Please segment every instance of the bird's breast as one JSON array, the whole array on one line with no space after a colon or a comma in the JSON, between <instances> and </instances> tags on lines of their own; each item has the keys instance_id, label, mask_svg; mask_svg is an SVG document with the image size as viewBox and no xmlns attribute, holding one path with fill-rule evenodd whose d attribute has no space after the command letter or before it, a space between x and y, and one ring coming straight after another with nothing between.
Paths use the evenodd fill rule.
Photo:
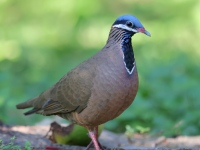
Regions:
<instances>
[{"instance_id":1,"label":"bird's breast","mask_svg":"<svg viewBox=\"0 0 200 150\"><path fill-rule=\"evenodd\" d=\"M93 86L91 90L92 92L91 96L89 99L87 106L80 114L76 114L76 117L78 121L78 123L84 126L93 126L101 124L113 119L119 115L131 104L135 97L137 92L138 86L138 78L136 66L132 74L129 74L124 66L123 58L122 58L120 50L119 52L112 55L108 55L109 59L104 61L103 63L99 63L98 67L96 68L98 73L93 81Z\"/></svg>"}]
</instances>

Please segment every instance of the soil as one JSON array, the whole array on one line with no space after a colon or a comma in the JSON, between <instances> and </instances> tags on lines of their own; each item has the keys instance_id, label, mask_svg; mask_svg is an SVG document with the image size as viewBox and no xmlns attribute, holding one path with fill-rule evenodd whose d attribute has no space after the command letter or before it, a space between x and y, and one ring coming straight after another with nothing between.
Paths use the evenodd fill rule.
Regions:
<instances>
[{"instance_id":1,"label":"soil","mask_svg":"<svg viewBox=\"0 0 200 150\"><path fill-rule=\"evenodd\" d=\"M116 134L106 130L103 130L103 131L100 136L99 140L102 145L107 149L134 150L166 150L170 149L183 150L200 150L200 136L179 136L175 138L167 138L163 136L158 137L149 135L134 134L131 138L127 138L124 134ZM50 126L10 126L2 124L0 126L0 140L2 140L4 144L8 144L13 136L15 136L14 144L19 145L23 149L24 146L26 141L29 141L31 143L32 149L47 150L68 150L72 149L79 150L84 150L85 148L86 147L67 145L61 145L53 143L45 136L48 132L50 128Z\"/></svg>"}]
</instances>

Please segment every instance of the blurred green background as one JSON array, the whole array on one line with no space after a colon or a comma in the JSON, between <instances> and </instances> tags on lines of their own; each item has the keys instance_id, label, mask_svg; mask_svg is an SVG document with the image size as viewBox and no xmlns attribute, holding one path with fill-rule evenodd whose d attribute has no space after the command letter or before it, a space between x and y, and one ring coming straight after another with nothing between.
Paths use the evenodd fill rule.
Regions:
<instances>
[{"instance_id":1,"label":"blurred green background","mask_svg":"<svg viewBox=\"0 0 200 150\"><path fill-rule=\"evenodd\" d=\"M173 0L169 1L151 0L117 0L113 1L105 0L55 0L35 0L29 1L17 0L0 0L0 119L5 123L10 124L33 125L46 117L38 115L34 115L27 117L23 116L24 111L16 110L15 105L39 94L60 79L63 75L83 61L92 56L105 45L109 32L111 26L117 17L123 14L131 14L137 16L148 31L152 34L151 39L143 34L138 34L133 37L133 45L139 73L140 84L137 96L133 104L121 115L117 118L105 124L105 127L116 132L124 132L126 124L134 128L138 126L144 127L149 127L152 133L161 133L165 135L173 136L178 134L189 135L195 135L200 134L200 51L200 1L196 0Z\"/></svg>"}]
</instances>

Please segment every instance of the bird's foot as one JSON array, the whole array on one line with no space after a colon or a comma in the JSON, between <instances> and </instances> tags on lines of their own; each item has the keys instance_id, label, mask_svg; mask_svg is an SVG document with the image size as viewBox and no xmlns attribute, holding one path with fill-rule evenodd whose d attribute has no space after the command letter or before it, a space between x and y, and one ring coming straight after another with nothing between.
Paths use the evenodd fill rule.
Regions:
<instances>
[{"instance_id":1,"label":"bird's foot","mask_svg":"<svg viewBox=\"0 0 200 150\"><path fill-rule=\"evenodd\" d=\"M92 146L93 145L93 141L91 141L88 145L85 150L89 150ZM103 146L99 143L99 142L98 140L98 144L101 150L104 150Z\"/></svg>"},{"instance_id":2,"label":"bird's foot","mask_svg":"<svg viewBox=\"0 0 200 150\"><path fill-rule=\"evenodd\" d=\"M97 137L98 133L97 135L96 131L89 131L89 136L90 136L92 140L88 145L86 148L86 150L89 150L94 143L94 145L95 149L98 150L104 150L104 149L99 142Z\"/></svg>"}]
</instances>

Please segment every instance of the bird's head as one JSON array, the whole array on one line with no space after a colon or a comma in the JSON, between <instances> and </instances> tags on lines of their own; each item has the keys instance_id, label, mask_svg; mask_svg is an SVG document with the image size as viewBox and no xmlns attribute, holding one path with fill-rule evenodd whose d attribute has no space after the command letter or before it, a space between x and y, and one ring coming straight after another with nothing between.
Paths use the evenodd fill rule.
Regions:
<instances>
[{"instance_id":1,"label":"bird's head","mask_svg":"<svg viewBox=\"0 0 200 150\"><path fill-rule=\"evenodd\" d=\"M132 34L130 34L131 36L134 35L136 33L140 32L146 34L147 36L151 36L151 34L145 29L141 23L136 17L129 15L124 15L117 18L117 19L112 26L113 28L117 28L127 31L127 32Z\"/></svg>"}]
</instances>

